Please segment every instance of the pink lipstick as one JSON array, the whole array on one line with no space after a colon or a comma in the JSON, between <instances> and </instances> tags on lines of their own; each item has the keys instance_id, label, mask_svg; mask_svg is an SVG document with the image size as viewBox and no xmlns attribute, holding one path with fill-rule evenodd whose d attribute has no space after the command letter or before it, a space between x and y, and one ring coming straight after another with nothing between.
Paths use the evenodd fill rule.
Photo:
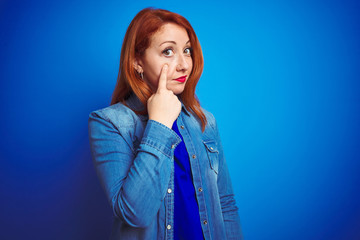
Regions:
<instances>
[{"instance_id":1,"label":"pink lipstick","mask_svg":"<svg viewBox=\"0 0 360 240\"><path fill-rule=\"evenodd\" d=\"M183 76L182 76L176 79L173 80L175 80L183 83L184 81L185 83L187 75Z\"/></svg>"}]
</instances>

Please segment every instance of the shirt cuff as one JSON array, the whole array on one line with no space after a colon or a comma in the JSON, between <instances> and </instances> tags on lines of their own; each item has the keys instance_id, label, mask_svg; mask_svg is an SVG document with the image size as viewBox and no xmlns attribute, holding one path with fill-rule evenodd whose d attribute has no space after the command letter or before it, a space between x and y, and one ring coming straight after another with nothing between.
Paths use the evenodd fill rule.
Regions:
<instances>
[{"instance_id":1,"label":"shirt cuff","mask_svg":"<svg viewBox=\"0 0 360 240\"><path fill-rule=\"evenodd\" d=\"M172 152L178 144L182 141L180 137L176 134L176 132L164 125L156 121L152 120L148 120L147 125L145 129L141 143L141 144L145 144L154 148L166 155L167 157L172 158Z\"/></svg>"}]
</instances>

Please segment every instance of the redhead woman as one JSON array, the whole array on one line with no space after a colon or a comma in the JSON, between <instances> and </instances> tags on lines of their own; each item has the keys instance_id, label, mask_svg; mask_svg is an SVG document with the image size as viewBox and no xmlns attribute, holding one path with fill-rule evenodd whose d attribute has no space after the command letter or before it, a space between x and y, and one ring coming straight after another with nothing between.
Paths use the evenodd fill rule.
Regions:
<instances>
[{"instance_id":1,"label":"redhead woman","mask_svg":"<svg viewBox=\"0 0 360 240\"><path fill-rule=\"evenodd\" d=\"M111 106L92 112L89 118L89 135L94 165L113 211L114 223L110 239L219 239L242 239L240 221L231 182L222 147L216 122L212 114L202 108L195 94L196 85L200 78L203 68L203 58L201 48L195 32L187 20L178 14L160 9L146 8L138 13L128 27L122 46L118 78L112 99Z\"/></svg>"}]
</instances>

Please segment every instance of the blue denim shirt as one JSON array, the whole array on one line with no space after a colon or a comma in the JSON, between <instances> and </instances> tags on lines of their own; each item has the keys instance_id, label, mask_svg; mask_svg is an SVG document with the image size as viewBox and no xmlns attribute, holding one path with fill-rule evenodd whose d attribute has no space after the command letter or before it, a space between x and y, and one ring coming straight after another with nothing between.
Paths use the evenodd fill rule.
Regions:
<instances>
[{"instance_id":1,"label":"blue denim shirt","mask_svg":"<svg viewBox=\"0 0 360 240\"><path fill-rule=\"evenodd\" d=\"M90 143L94 164L99 178L115 215L111 239L173 239L174 193L174 149L182 140L173 130L160 123L153 120L148 120L148 116L138 115L124 104L118 103L91 113L89 117L89 133ZM184 140L190 159L191 168L204 238L208 240L213 239L243 239L241 231L238 209L236 205L231 182L222 147L215 119L212 114L204 110L208 122L204 132L201 131L201 126L198 120L183 106L177 121L178 127ZM143 104L132 94L127 101L127 105L136 110L140 110Z\"/></svg>"}]
</instances>

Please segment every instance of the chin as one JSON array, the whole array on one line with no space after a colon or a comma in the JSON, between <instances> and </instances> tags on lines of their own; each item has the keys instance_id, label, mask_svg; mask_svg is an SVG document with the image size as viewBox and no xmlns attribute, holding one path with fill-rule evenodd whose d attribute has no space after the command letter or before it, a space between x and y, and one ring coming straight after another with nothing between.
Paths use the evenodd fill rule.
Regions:
<instances>
[{"instance_id":1,"label":"chin","mask_svg":"<svg viewBox=\"0 0 360 240\"><path fill-rule=\"evenodd\" d=\"M184 90L185 85L181 85L179 86L172 86L168 89L170 90L176 95L177 95L181 94Z\"/></svg>"}]
</instances>

